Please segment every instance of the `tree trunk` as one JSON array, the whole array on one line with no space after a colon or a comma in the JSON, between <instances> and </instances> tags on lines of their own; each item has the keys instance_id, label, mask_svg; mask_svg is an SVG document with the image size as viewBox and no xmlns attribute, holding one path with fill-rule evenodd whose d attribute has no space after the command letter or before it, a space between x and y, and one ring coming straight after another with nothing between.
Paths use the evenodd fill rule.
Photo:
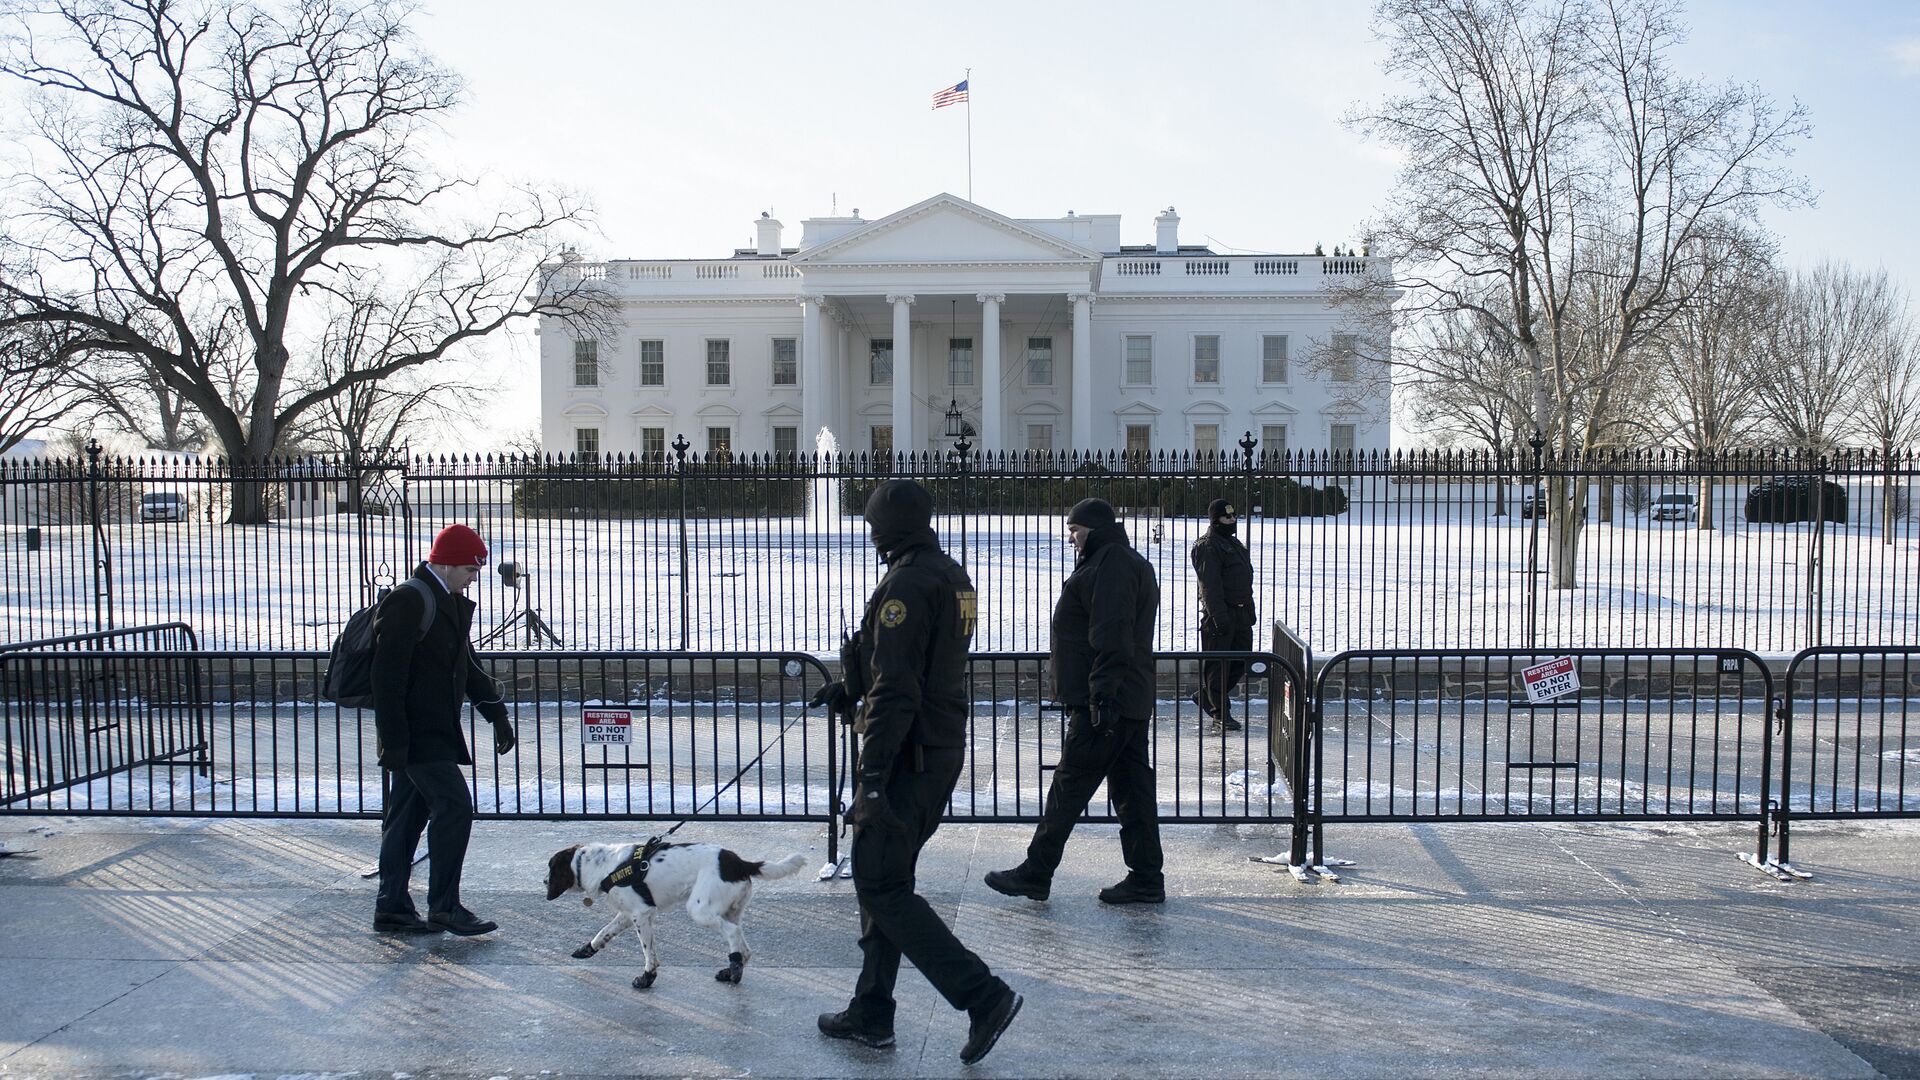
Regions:
<instances>
[{"instance_id":1,"label":"tree trunk","mask_svg":"<svg viewBox=\"0 0 1920 1080\"><path fill-rule=\"evenodd\" d=\"M1578 587L1577 561L1585 500L1585 494L1576 477L1556 476L1548 479L1546 503L1549 527L1550 587L1556 591L1571 590Z\"/></svg>"},{"instance_id":2,"label":"tree trunk","mask_svg":"<svg viewBox=\"0 0 1920 1080\"><path fill-rule=\"evenodd\" d=\"M1700 478L1697 498L1696 519L1696 526L1699 530L1706 531L1714 530L1716 526L1714 500L1716 484L1712 476L1704 474Z\"/></svg>"}]
</instances>

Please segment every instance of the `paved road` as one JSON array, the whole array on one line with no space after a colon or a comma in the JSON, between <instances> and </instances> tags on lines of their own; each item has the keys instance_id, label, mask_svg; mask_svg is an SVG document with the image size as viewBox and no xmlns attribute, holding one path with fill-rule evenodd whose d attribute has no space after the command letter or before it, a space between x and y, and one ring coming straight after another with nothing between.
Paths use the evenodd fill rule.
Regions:
<instances>
[{"instance_id":1,"label":"paved road","mask_svg":"<svg viewBox=\"0 0 1920 1080\"><path fill-rule=\"evenodd\" d=\"M1183 1077L1188 1076L1920 1076L1920 822L1819 824L1796 828L1795 852L1814 880L1780 884L1735 860L1752 840L1746 825L1345 825L1329 833L1334 853L1359 860L1338 882L1307 886L1247 859L1285 846L1273 826L1169 827L1170 902L1162 909L1104 909L1091 895L1121 872L1113 827L1086 826L1045 905L999 897L981 885L982 872L1016 862L1028 831L1020 826L947 826L922 860L923 888L963 936L1028 996L1028 1006L986 1063L968 1070L956 1058L966 1027L914 974L903 975L898 1047L876 1052L819 1038L812 1018L843 1003L857 960L851 884L796 879L763 887L747 925L756 956L741 987L714 982L724 946L677 914L663 920L664 973L650 992L630 990L639 948L628 938L587 962L567 958L601 913L540 898L545 855L570 842L638 835L612 823L483 822L469 857L467 901L504 928L488 938L399 940L370 933L371 884L356 877L376 845L373 824L359 821L136 820L0 817L0 844L39 851L0 863L0 1076L449 1073L478 1075ZM818 826L694 824L681 834L723 841L754 857L825 849Z\"/></svg>"}]
</instances>

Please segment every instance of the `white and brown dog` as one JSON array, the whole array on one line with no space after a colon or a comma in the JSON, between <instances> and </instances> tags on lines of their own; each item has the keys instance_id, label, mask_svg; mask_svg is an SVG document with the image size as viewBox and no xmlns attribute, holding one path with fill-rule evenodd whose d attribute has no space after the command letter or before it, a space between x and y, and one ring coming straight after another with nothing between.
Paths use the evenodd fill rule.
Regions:
<instances>
[{"instance_id":1,"label":"white and brown dog","mask_svg":"<svg viewBox=\"0 0 1920 1080\"><path fill-rule=\"evenodd\" d=\"M751 954L740 925L757 879L779 879L794 874L806 864L806 855L796 853L776 862L751 861L715 844L669 844L656 838L644 844L588 844L566 848L551 856L546 880L548 901L574 891L586 893L584 903L591 907L596 897L607 897L619 913L572 955L575 959L591 957L627 928L638 925L645 970L631 982L635 989L648 989L657 977L659 962L653 930L656 910L682 903L694 923L718 927L729 947L728 966L715 973L719 981L738 984Z\"/></svg>"}]
</instances>

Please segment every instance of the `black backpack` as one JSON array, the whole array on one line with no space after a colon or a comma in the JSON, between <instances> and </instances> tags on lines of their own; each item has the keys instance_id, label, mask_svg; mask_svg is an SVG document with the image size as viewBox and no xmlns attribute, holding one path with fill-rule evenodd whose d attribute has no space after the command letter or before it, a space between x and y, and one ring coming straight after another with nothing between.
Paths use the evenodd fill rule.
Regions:
<instances>
[{"instance_id":1,"label":"black backpack","mask_svg":"<svg viewBox=\"0 0 1920 1080\"><path fill-rule=\"evenodd\" d=\"M379 602L354 612L332 644L326 675L321 692L325 699L347 708L371 708L373 704L372 683L372 666L375 647L374 626ZM435 618L437 603L433 590L428 584L416 578L408 578L401 587L412 587L421 594L425 605L419 631L424 636Z\"/></svg>"}]
</instances>

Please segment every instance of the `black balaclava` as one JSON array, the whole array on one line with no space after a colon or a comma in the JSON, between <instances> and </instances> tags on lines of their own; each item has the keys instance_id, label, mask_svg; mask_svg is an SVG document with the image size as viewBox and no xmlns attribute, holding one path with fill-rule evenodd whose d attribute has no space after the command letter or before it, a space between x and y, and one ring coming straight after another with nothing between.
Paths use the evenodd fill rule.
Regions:
<instances>
[{"instance_id":1,"label":"black balaclava","mask_svg":"<svg viewBox=\"0 0 1920 1080\"><path fill-rule=\"evenodd\" d=\"M1083 562L1098 549L1112 542L1128 543L1124 528L1119 524L1113 506L1103 499L1089 498L1079 502L1071 509L1067 518L1067 524L1083 526L1089 529L1089 535L1079 552L1077 562Z\"/></svg>"},{"instance_id":2,"label":"black balaclava","mask_svg":"<svg viewBox=\"0 0 1920 1080\"><path fill-rule=\"evenodd\" d=\"M1233 505L1227 500L1223 498L1212 500L1207 509L1211 529L1226 534L1231 535L1236 531L1237 523L1222 522L1221 518L1226 515L1238 514Z\"/></svg>"},{"instance_id":3,"label":"black balaclava","mask_svg":"<svg viewBox=\"0 0 1920 1080\"><path fill-rule=\"evenodd\" d=\"M937 539L931 527L933 504L932 496L921 484L909 479L886 480L878 485L866 504L864 518L869 527L872 542L883 558L889 562L906 549L924 544L937 545Z\"/></svg>"}]
</instances>

